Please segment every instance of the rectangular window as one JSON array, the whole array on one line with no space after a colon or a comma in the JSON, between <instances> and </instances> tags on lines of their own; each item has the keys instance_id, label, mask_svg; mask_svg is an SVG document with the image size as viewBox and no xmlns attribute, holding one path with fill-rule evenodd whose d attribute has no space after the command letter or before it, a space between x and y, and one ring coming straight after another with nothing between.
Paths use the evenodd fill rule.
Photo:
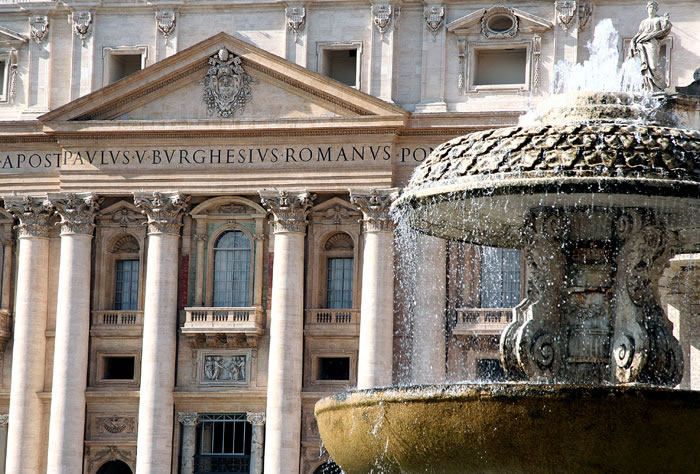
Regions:
<instances>
[{"instance_id":1,"label":"rectangular window","mask_svg":"<svg viewBox=\"0 0 700 474\"><path fill-rule=\"evenodd\" d=\"M242 414L200 414L199 419L198 431L199 437L199 447L198 454L195 458L195 472L202 473L217 472L240 473L248 473L250 468L250 460L252 429L251 424L247 422L246 415Z\"/></svg>"},{"instance_id":2,"label":"rectangular window","mask_svg":"<svg viewBox=\"0 0 700 474\"><path fill-rule=\"evenodd\" d=\"M474 86L493 85L520 85L526 83L527 57L527 52L526 48L510 48L502 50L494 49L479 49L475 50L476 60L476 68L474 82Z\"/></svg>"},{"instance_id":3,"label":"rectangular window","mask_svg":"<svg viewBox=\"0 0 700 474\"><path fill-rule=\"evenodd\" d=\"M353 276L353 258L328 258L327 285L327 291L326 304L328 309L347 309L352 308Z\"/></svg>"},{"instance_id":4,"label":"rectangular window","mask_svg":"<svg viewBox=\"0 0 700 474\"><path fill-rule=\"evenodd\" d=\"M135 372L135 356L109 356L103 358L103 380L133 380Z\"/></svg>"},{"instance_id":5,"label":"rectangular window","mask_svg":"<svg viewBox=\"0 0 700 474\"><path fill-rule=\"evenodd\" d=\"M337 380L348 381L350 378L350 357L319 357L317 380Z\"/></svg>"},{"instance_id":6,"label":"rectangular window","mask_svg":"<svg viewBox=\"0 0 700 474\"><path fill-rule=\"evenodd\" d=\"M6 58L0 58L0 101L7 100L7 94L8 72L8 62Z\"/></svg>"},{"instance_id":7,"label":"rectangular window","mask_svg":"<svg viewBox=\"0 0 700 474\"><path fill-rule=\"evenodd\" d=\"M508 308L516 306L520 301L520 250L489 247L482 247L481 256L481 272L480 299L482 308Z\"/></svg>"},{"instance_id":8,"label":"rectangular window","mask_svg":"<svg viewBox=\"0 0 700 474\"><path fill-rule=\"evenodd\" d=\"M139 260L118 260L116 263L116 281L114 301L114 310L134 310L138 309L139 266Z\"/></svg>"},{"instance_id":9,"label":"rectangular window","mask_svg":"<svg viewBox=\"0 0 700 474\"><path fill-rule=\"evenodd\" d=\"M324 50L324 69L323 74L329 77L352 87L356 87L357 83L357 49L340 49L338 50Z\"/></svg>"},{"instance_id":10,"label":"rectangular window","mask_svg":"<svg viewBox=\"0 0 700 474\"><path fill-rule=\"evenodd\" d=\"M128 76L142 69L142 54L118 54L112 53L109 58L110 62L109 70L110 74L109 79L110 84Z\"/></svg>"}]
</instances>

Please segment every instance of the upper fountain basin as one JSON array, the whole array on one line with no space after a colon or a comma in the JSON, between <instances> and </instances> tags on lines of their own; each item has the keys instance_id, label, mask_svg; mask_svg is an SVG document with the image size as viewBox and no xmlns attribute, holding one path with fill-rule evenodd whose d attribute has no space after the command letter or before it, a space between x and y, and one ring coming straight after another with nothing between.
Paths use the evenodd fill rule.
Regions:
<instances>
[{"instance_id":1,"label":"upper fountain basin","mask_svg":"<svg viewBox=\"0 0 700 474\"><path fill-rule=\"evenodd\" d=\"M416 169L402 197L393 204L397 212L413 209L405 215L413 227L431 235L491 245L520 247L514 242L528 210L540 207L594 207L604 209L633 207L656 209L671 231L697 232L696 216L700 214L700 132L669 127L669 117L660 111L650 113L643 97L620 93L576 93L554 96L539 113L528 118L523 125L472 133L442 144Z\"/></svg>"}]
</instances>

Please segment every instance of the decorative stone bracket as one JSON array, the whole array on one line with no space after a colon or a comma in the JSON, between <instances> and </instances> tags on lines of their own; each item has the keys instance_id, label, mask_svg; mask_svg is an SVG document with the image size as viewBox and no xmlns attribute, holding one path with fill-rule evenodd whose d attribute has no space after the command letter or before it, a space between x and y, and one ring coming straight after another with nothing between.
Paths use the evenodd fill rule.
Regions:
<instances>
[{"instance_id":1,"label":"decorative stone bracket","mask_svg":"<svg viewBox=\"0 0 700 474\"><path fill-rule=\"evenodd\" d=\"M400 12L400 8L399 6L386 3L380 3L371 5L371 11L373 22L380 34L383 40L385 34L391 30L393 23L395 28L395 24L398 19Z\"/></svg>"},{"instance_id":2,"label":"decorative stone bracket","mask_svg":"<svg viewBox=\"0 0 700 474\"><path fill-rule=\"evenodd\" d=\"M175 10L160 10L155 13L156 26L161 35L162 34L165 39L169 38L171 34L175 31L176 25L176 14Z\"/></svg>"},{"instance_id":3,"label":"decorative stone bracket","mask_svg":"<svg viewBox=\"0 0 700 474\"><path fill-rule=\"evenodd\" d=\"M77 11L72 13L71 19L72 21L73 31L81 40L84 47L85 42L91 32L92 20L92 15L90 11Z\"/></svg>"},{"instance_id":4,"label":"decorative stone bracket","mask_svg":"<svg viewBox=\"0 0 700 474\"><path fill-rule=\"evenodd\" d=\"M437 36L440 30L444 25L445 7L441 5L437 6L426 6L424 9L424 16L426 24L427 29L432 33L434 41Z\"/></svg>"},{"instance_id":5,"label":"decorative stone bracket","mask_svg":"<svg viewBox=\"0 0 700 474\"><path fill-rule=\"evenodd\" d=\"M290 6L285 8L285 13L287 28L293 32L294 36L295 42L298 41L298 38L305 26L306 20L306 12L305 7L301 6Z\"/></svg>"},{"instance_id":6,"label":"decorative stone bracket","mask_svg":"<svg viewBox=\"0 0 700 474\"><path fill-rule=\"evenodd\" d=\"M37 44L41 44L47 39L49 30L49 21L48 16L42 15L38 15L29 17L30 29L30 36Z\"/></svg>"}]
</instances>

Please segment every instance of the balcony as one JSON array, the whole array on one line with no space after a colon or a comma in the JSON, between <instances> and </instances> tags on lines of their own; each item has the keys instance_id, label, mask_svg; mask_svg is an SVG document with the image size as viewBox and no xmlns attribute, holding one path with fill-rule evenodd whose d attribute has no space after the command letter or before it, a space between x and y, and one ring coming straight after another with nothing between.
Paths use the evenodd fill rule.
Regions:
<instances>
[{"instance_id":1,"label":"balcony","mask_svg":"<svg viewBox=\"0 0 700 474\"><path fill-rule=\"evenodd\" d=\"M305 333L309 335L336 335L359 336L360 318L360 309L307 309L305 312Z\"/></svg>"},{"instance_id":2,"label":"balcony","mask_svg":"<svg viewBox=\"0 0 700 474\"><path fill-rule=\"evenodd\" d=\"M457 322L452 334L465 336L494 335L500 335L501 333L513 319L513 312L512 308L459 308L456 310L457 316Z\"/></svg>"},{"instance_id":3,"label":"balcony","mask_svg":"<svg viewBox=\"0 0 700 474\"><path fill-rule=\"evenodd\" d=\"M193 347L228 347L232 348L249 347L257 347L259 339L264 333L265 318L262 307L185 307L186 321L181 330Z\"/></svg>"},{"instance_id":4,"label":"balcony","mask_svg":"<svg viewBox=\"0 0 700 474\"><path fill-rule=\"evenodd\" d=\"M141 335L143 324L143 310L102 310L92 312L91 331L92 335L113 335L118 333L120 335L127 335L131 333L134 335Z\"/></svg>"}]
</instances>

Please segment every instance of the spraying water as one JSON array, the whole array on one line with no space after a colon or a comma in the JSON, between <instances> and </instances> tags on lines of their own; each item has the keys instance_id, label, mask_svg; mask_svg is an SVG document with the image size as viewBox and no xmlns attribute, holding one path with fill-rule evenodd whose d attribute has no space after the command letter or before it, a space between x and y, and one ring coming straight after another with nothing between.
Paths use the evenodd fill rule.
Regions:
<instances>
[{"instance_id":1,"label":"spraying water","mask_svg":"<svg viewBox=\"0 0 700 474\"><path fill-rule=\"evenodd\" d=\"M555 66L552 87L552 94L585 91L644 93L643 80L641 72L641 63L638 57L627 58L620 65L620 35L614 27L611 19L604 19L598 23L594 31L593 40L586 45L590 53L589 59L580 64L572 64L566 61L559 61Z\"/></svg>"}]
</instances>

